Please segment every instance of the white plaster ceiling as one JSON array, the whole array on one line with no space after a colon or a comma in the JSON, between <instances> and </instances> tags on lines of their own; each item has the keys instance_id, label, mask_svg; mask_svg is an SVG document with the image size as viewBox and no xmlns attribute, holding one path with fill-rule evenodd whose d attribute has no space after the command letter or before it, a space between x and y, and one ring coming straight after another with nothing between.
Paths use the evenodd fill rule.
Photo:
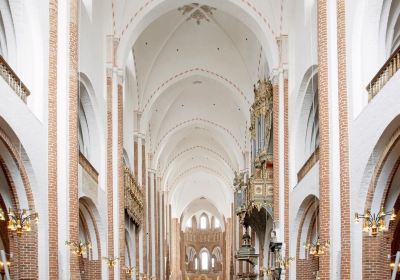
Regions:
<instances>
[{"instance_id":1,"label":"white plaster ceiling","mask_svg":"<svg viewBox=\"0 0 400 280\"><path fill-rule=\"evenodd\" d=\"M201 197L216 207L221 215L229 217L233 197L232 184L234 171L243 169L246 165L244 155L249 149L249 107L253 100L253 84L268 73L267 64L260 43L257 38L242 21L217 8L204 7L200 5L185 6L189 11L184 14L183 10L175 9L167 11L149 24L139 36L132 48L137 89L136 95L138 111L142 112L140 127L146 138L147 149L152 155L150 167L156 169L161 179L163 190L169 191L173 217L180 217L187 206ZM200 16L199 22L192 18L193 12Z\"/></svg>"}]
</instances>

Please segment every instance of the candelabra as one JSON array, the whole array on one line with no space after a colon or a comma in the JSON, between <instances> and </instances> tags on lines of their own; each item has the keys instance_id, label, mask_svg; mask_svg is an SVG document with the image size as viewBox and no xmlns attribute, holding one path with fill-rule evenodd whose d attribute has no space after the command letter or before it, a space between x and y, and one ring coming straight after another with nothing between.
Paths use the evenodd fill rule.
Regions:
<instances>
[{"instance_id":1,"label":"candelabra","mask_svg":"<svg viewBox=\"0 0 400 280\"><path fill-rule=\"evenodd\" d=\"M389 212L385 212L383 207L382 207L378 214L373 213L372 214L370 209L368 209L364 215L361 215L357 213L355 213L355 222L357 223L362 219L364 220L363 225L363 231L375 237L380 233L381 233L387 230L385 219L386 216L390 215L390 221L394 221L396 219L396 215L394 209L393 210Z\"/></svg>"},{"instance_id":2,"label":"candelabra","mask_svg":"<svg viewBox=\"0 0 400 280\"><path fill-rule=\"evenodd\" d=\"M292 257L288 257L282 258L284 257L279 256L277 260L277 262L279 265L279 267L285 270L289 268L291 262L295 260L296 259Z\"/></svg>"},{"instance_id":3,"label":"candelabra","mask_svg":"<svg viewBox=\"0 0 400 280\"><path fill-rule=\"evenodd\" d=\"M106 263L108 267L112 268L116 266L114 265L116 265L119 258L117 257L110 257L112 258L107 257L103 257L103 259Z\"/></svg>"},{"instance_id":4,"label":"candelabra","mask_svg":"<svg viewBox=\"0 0 400 280\"><path fill-rule=\"evenodd\" d=\"M87 253L87 251L91 248L91 244L90 242L86 242L80 241L79 242L73 241L66 241L65 243L70 249L72 253L78 256L82 256L82 255Z\"/></svg>"},{"instance_id":5,"label":"candelabra","mask_svg":"<svg viewBox=\"0 0 400 280\"><path fill-rule=\"evenodd\" d=\"M330 241L321 242L320 238L318 236L316 243L310 243L306 245L305 246L310 255L317 257L321 256L321 255L325 254L325 251L329 249L330 245Z\"/></svg>"},{"instance_id":6,"label":"candelabra","mask_svg":"<svg viewBox=\"0 0 400 280\"><path fill-rule=\"evenodd\" d=\"M124 267L124 269L127 275L130 276L134 275L136 271L136 267L130 266L126 266L128 267Z\"/></svg>"},{"instance_id":7,"label":"candelabra","mask_svg":"<svg viewBox=\"0 0 400 280\"><path fill-rule=\"evenodd\" d=\"M260 272L264 273L263 274L263 276L267 276L268 280L269 279L272 277L273 273L270 267L270 266L266 267L261 267Z\"/></svg>"},{"instance_id":8,"label":"candelabra","mask_svg":"<svg viewBox=\"0 0 400 280\"><path fill-rule=\"evenodd\" d=\"M37 213L35 212L31 212L31 210L24 209L15 211L10 208L8 214L8 229L17 233L18 236L20 236L25 232L30 232L32 224L34 221L37 225L39 219ZM3 210L0 207L0 218L1 222L6 220L6 216Z\"/></svg>"}]
</instances>

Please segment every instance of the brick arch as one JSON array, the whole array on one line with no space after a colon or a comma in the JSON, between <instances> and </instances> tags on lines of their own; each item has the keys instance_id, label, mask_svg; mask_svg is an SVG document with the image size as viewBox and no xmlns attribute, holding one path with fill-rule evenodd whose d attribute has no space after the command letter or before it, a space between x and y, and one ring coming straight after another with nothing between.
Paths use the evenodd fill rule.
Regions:
<instances>
[{"instance_id":1,"label":"brick arch","mask_svg":"<svg viewBox=\"0 0 400 280\"><path fill-rule=\"evenodd\" d=\"M81 271L83 270L86 273L81 273L81 279L84 280L97 279L101 279L101 244L99 231L96 219L92 209L91 202L87 202L88 198L80 198L79 201L80 206L86 211L93 226L96 240L97 250L97 254L98 258L96 259L93 258L93 247L88 252L88 258L80 258L79 263ZM86 241L92 242L88 225L87 217L83 213L81 208L79 211L79 218L82 224Z\"/></svg>"},{"instance_id":2,"label":"brick arch","mask_svg":"<svg viewBox=\"0 0 400 280\"><path fill-rule=\"evenodd\" d=\"M301 237L303 236L303 230L306 230L306 242L310 242L312 235L312 231L316 222L317 216L317 212L319 211L319 207L318 202L314 202L315 196L308 196L303 203L305 208L299 224L297 239L296 250L296 279L301 280L315 279L315 272L319 270L319 258L315 257L306 254L305 258L300 258L300 251L302 246L304 246L301 241ZM304 228L305 223L306 219L310 214L311 216L308 227Z\"/></svg>"},{"instance_id":3,"label":"brick arch","mask_svg":"<svg viewBox=\"0 0 400 280\"><path fill-rule=\"evenodd\" d=\"M390 250L391 258L391 262L394 262L394 255L398 252L396 251L400 251L400 219L398 218L397 217L396 221L389 225L389 233L391 236ZM397 214L400 210L400 196L399 196L396 201L394 208ZM398 273L396 280L399 280L400 278L399 274Z\"/></svg>"},{"instance_id":4,"label":"brick arch","mask_svg":"<svg viewBox=\"0 0 400 280\"><path fill-rule=\"evenodd\" d=\"M392 254L392 247L395 248L398 241L395 240L396 233L400 232L399 225L399 217L395 222L391 222L389 225L388 231L376 237L372 237L364 234L362 241L362 255L363 259L362 263L363 279L367 280L380 279L391 279L391 273L388 256ZM396 174L400 169L400 155L396 155L397 159L390 171L387 175L382 172L385 165L388 159L392 154L394 148L400 139L400 129L396 129L392 136L390 137L376 162L369 186L365 203L365 209L370 209L373 203L375 197L379 191L378 189L378 181L383 177L386 182L383 187L383 193L380 199L379 204L380 206L384 206L387 199L393 186L393 181ZM396 198L395 208L397 212L400 210L400 196ZM373 212L378 211L375 208Z\"/></svg>"},{"instance_id":5,"label":"brick arch","mask_svg":"<svg viewBox=\"0 0 400 280\"><path fill-rule=\"evenodd\" d=\"M25 233L19 238L14 232L7 231L10 241L10 252L14 255L10 269L11 279L38 279L38 229L36 224L32 224L31 232ZM35 211L35 206L33 194L28 174L19 152L5 131L0 127L0 140L4 145L16 166L22 181L25 194L28 202L28 206L31 211ZM0 156L0 165L3 172L5 174L12 198L12 202L14 209L20 209L20 204L14 181L13 181L11 173L4 158Z\"/></svg>"}]
</instances>

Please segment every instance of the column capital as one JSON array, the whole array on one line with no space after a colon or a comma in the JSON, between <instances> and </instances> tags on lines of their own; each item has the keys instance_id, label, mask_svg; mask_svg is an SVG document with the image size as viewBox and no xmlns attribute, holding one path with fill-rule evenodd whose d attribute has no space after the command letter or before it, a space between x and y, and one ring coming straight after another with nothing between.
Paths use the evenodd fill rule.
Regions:
<instances>
[{"instance_id":1,"label":"column capital","mask_svg":"<svg viewBox=\"0 0 400 280\"><path fill-rule=\"evenodd\" d=\"M270 78L272 85L278 85L279 81L279 79L280 69L279 69L276 68L271 71Z\"/></svg>"},{"instance_id":2,"label":"column capital","mask_svg":"<svg viewBox=\"0 0 400 280\"><path fill-rule=\"evenodd\" d=\"M114 68L117 75L117 78L118 84L122 84L124 82L125 76L125 71L124 73L123 69L119 68Z\"/></svg>"},{"instance_id":3,"label":"column capital","mask_svg":"<svg viewBox=\"0 0 400 280\"><path fill-rule=\"evenodd\" d=\"M145 140L145 134L138 131L134 131L133 133L135 141L136 140L140 140L138 139Z\"/></svg>"},{"instance_id":4,"label":"column capital","mask_svg":"<svg viewBox=\"0 0 400 280\"><path fill-rule=\"evenodd\" d=\"M148 168L148 172L151 174L157 175L156 174L157 169L156 171L156 169Z\"/></svg>"},{"instance_id":5,"label":"column capital","mask_svg":"<svg viewBox=\"0 0 400 280\"><path fill-rule=\"evenodd\" d=\"M106 74L107 78L111 78L113 77L113 73L114 71L112 66L108 65L107 64L106 70Z\"/></svg>"}]
</instances>

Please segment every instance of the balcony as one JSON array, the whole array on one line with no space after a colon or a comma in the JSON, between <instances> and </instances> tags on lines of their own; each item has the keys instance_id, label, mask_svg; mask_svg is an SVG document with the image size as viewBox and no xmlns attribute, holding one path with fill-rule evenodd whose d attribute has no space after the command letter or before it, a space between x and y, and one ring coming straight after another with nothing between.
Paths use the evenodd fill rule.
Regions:
<instances>
[{"instance_id":1,"label":"balcony","mask_svg":"<svg viewBox=\"0 0 400 280\"><path fill-rule=\"evenodd\" d=\"M368 98L370 102L378 93L390 79L400 68L400 47L398 47L381 68L374 77L366 88L368 92Z\"/></svg>"},{"instance_id":2,"label":"balcony","mask_svg":"<svg viewBox=\"0 0 400 280\"><path fill-rule=\"evenodd\" d=\"M136 225L141 225L143 221L144 209L144 197L139 185L138 184L131 171L128 166L124 166L124 188L125 196L124 201L125 205L125 209L128 215L133 221Z\"/></svg>"},{"instance_id":3,"label":"balcony","mask_svg":"<svg viewBox=\"0 0 400 280\"><path fill-rule=\"evenodd\" d=\"M30 94L30 92L23 82L22 82L18 76L12 69L3 57L0 54L0 74L6 82L22 100L25 104L27 102L27 98Z\"/></svg>"}]
</instances>

